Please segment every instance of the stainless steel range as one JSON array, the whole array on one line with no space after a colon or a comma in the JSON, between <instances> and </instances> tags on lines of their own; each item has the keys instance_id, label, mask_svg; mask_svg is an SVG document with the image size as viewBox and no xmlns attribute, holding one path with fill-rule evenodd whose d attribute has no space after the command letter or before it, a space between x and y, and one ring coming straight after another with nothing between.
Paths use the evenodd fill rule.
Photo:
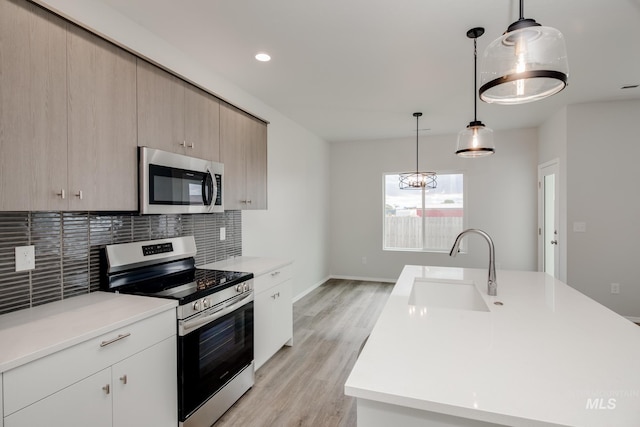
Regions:
<instances>
[{"instance_id":1,"label":"stainless steel range","mask_svg":"<svg viewBox=\"0 0 640 427\"><path fill-rule=\"evenodd\" d=\"M178 403L179 425L187 427L209 427L254 384L253 341L253 274L249 273L199 269L195 267L196 244L193 236L180 237L105 246L102 280L102 289L111 291L178 300L177 317L178 345Z\"/></svg>"}]
</instances>

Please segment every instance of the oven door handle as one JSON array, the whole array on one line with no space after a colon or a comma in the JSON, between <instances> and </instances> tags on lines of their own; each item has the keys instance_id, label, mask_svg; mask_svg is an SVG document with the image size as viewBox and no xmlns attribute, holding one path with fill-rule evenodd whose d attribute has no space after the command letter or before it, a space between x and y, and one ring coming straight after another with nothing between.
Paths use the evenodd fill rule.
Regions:
<instances>
[{"instance_id":1,"label":"oven door handle","mask_svg":"<svg viewBox=\"0 0 640 427\"><path fill-rule=\"evenodd\" d=\"M192 320L183 321L179 322L179 336L183 336L198 328L214 321L234 311L249 302L253 301L253 291L240 297L231 304L218 311L206 316Z\"/></svg>"}]
</instances>

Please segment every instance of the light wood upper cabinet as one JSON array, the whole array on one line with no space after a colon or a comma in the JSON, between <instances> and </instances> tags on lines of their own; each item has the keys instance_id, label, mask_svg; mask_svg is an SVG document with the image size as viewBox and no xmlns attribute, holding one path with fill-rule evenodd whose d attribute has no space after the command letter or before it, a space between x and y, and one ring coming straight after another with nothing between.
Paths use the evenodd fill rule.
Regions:
<instances>
[{"instance_id":1,"label":"light wood upper cabinet","mask_svg":"<svg viewBox=\"0 0 640 427\"><path fill-rule=\"evenodd\" d=\"M134 56L26 1L0 0L0 162L1 210L35 211L44 210L137 210L136 111L136 69Z\"/></svg>"},{"instance_id":2,"label":"light wood upper cabinet","mask_svg":"<svg viewBox=\"0 0 640 427\"><path fill-rule=\"evenodd\" d=\"M247 209L267 209L267 125L255 118L249 117L248 125L249 129L245 155L246 159L246 189L247 199L251 201Z\"/></svg>"},{"instance_id":3,"label":"light wood upper cabinet","mask_svg":"<svg viewBox=\"0 0 640 427\"><path fill-rule=\"evenodd\" d=\"M18 2L6 0L0 0L0 210L58 210L67 208L67 200L55 195L67 187L67 108L66 39L67 23L27 1Z\"/></svg>"},{"instance_id":4,"label":"light wood upper cabinet","mask_svg":"<svg viewBox=\"0 0 640 427\"><path fill-rule=\"evenodd\" d=\"M188 154L192 156L214 161L219 161L220 141L220 103L215 97L191 85L185 84L185 139L187 142L187 146L193 145L193 154Z\"/></svg>"},{"instance_id":5,"label":"light wood upper cabinet","mask_svg":"<svg viewBox=\"0 0 640 427\"><path fill-rule=\"evenodd\" d=\"M220 161L225 164L224 205L226 210L267 209L267 124L251 116L228 104L222 103L220 107Z\"/></svg>"},{"instance_id":6,"label":"light wood upper cabinet","mask_svg":"<svg viewBox=\"0 0 640 427\"><path fill-rule=\"evenodd\" d=\"M143 60L138 59L138 86L137 90L138 108L138 146L146 146L194 157L217 161L219 157L219 103L217 99L167 72Z\"/></svg>"},{"instance_id":7,"label":"light wood upper cabinet","mask_svg":"<svg viewBox=\"0 0 640 427\"><path fill-rule=\"evenodd\" d=\"M176 77L143 60L137 59L137 65L138 141L138 146L146 146L177 153L185 154L185 148L178 145L184 141L184 82Z\"/></svg>"},{"instance_id":8,"label":"light wood upper cabinet","mask_svg":"<svg viewBox=\"0 0 640 427\"><path fill-rule=\"evenodd\" d=\"M68 120L68 165L69 210L137 210L137 150L136 117L136 62L134 56L94 35L74 26L70 26L67 40L68 82Z\"/></svg>"}]
</instances>

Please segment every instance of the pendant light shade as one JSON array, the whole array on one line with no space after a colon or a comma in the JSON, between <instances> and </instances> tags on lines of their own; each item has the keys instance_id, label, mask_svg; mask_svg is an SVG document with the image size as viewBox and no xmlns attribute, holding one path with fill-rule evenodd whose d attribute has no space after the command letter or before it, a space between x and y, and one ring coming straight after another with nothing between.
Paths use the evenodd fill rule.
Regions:
<instances>
[{"instance_id":1,"label":"pendant light shade","mask_svg":"<svg viewBox=\"0 0 640 427\"><path fill-rule=\"evenodd\" d=\"M426 188L433 189L437 187L437 176L435 172L422 172L418 170L419 148L418 137L419 129L418 125L419 117L423 115L420 111L412 114L416 119L416 168L415 172L407 172L399 174L399 189L419 189Z\"/></svg>"},{"instance_id":2,"label":"pendant light shade","mask_svg":"<svg viewBox=\"0 0 640 427\"><path fill-rule=\"evenodd\" d=\"M463 130L459 133L456 154L461 157L468 157L473 158L486 156L495 153L495 149L493 141L493 130L487 127L480 121L469 123L466 129Z\"/></svg>"},{"instance_id":3,"label":"pendant light shade","mask_svg":"<svg viewBox=\"0 0 640 427\"><path fill-rule=\"evenodd\" d=\"M467 31L467 37L474 39L474 89L473 93L474 101L474 120L463 130L458 135L456 154L461 157L480 157L489 155L495 153L495 148L493 140L493 131L485 126L482 122L477 120L477 38L481 36L484 32L484 28L480 27L476 27Z\"/></svg>"},{"instance_id":4,"label":"pendant light shade","mask_svg":"<svg viewBox=\"0 0 640 427\"><path fill-rule=\"evenodd\" d=\"M564 38L560 32L554 28L542 26L532 19L524 19L523 14L523 0L520 0L520 19L510 25L505 33L490 44L484 52L481 73L480 97L484 102L511 105L536 101L557 93L566 87L568 79L568 63Z\"/></svg>"}]
</instances>

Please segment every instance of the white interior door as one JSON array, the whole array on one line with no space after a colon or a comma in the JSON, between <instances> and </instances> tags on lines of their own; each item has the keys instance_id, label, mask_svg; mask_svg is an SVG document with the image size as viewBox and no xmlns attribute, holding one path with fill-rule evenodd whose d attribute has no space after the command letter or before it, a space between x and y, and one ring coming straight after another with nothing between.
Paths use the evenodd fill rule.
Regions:
<instances>
[{"instance_id":1,"label":"white interior door","mask_svg":"<svg viewBox=\"0 0 640 427\"><path fill-rule=\"evenodd\" d=\"M559 168L557 159L538 166L538 191L539 195L538 199L539 203L538 222L538 260L539 271L543 271L559 279L560 257L559 245L563 243L559 241L559 209L560 205L559 196Z\"/></svg>"}]
</instances>

